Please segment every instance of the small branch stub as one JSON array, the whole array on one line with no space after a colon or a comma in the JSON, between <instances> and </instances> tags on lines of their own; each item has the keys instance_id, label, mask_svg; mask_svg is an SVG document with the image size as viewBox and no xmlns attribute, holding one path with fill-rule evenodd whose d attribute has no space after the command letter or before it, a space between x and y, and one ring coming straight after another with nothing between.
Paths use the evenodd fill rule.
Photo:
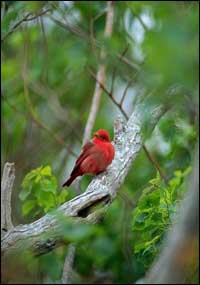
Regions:
<instances>
[{"instance_id":1,"label":"small branch stub","mask_svg":"<svg viewBox=\"0 0 200 285\"><path fill-rule=\"evenodd\" d=\"M68 248L68 251L65 260L64 264L62 277L61 282L61 284L72 284L72 279L71 281L72 274L72 270L75 254L75 245L71 244L70 244Z\"/></svg>"},{"instance_id":2,"label":"small branch stub","mask_svg":"<svg viewBox=\"0 0 200 285\"><path fill-rule=\"evenodd\" d=\"M11 197L15 175L14 163L9 163L7 162L4 167L2 179L1 184L1 230L6 231L7 231L14 227L13 226L11 218Z\"/></svg>"}]
</instances>

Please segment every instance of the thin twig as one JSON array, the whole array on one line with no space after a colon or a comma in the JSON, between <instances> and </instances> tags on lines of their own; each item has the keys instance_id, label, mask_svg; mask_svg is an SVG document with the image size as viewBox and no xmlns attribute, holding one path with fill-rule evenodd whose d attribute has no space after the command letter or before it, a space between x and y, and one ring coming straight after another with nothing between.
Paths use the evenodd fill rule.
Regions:
<instances>
[{"instance_id":1,"label":"thin twig","mask_svg":"<svg viewBox=\"0 0 200 285\"><path fill-rule=\"evenodd\" d=\"M128 117L127 113L123 110L121 106L116 100L113 96L112 92L111 94L110 91L100 82L99 82L95 75L95 74L89 66L88 68L87 68L90 74L93 78L94 79L98 82L100 86L103 90L109 97L118 108L119 108L121 112L128 121Z\"/></svg>"},{"instance_id":2,"label":"thin twig","mask_svg":"<svg viewBox=\"0 0 200 285\"><path fill-rule=\"evenodd\" d=\"M17 114L24 117L27 116L19 110L14 104L10 103L10 101L2 92L1 96L4 101L5 99L5 101L12 110Z\"/></svg>"},{"instance_id":3,"label":"thin twig","mask_svg":"<svg viewBox=\"0 0 200 285\"><path fill-rule=\"evenodd\" d=\"M112 73L111 88L111 89L110 93L113 94L114 89L114 85L115 77L117 69L117 65L115 65L115 66ZM128 51L129 45L127 45L125 49L122 51L121 58L118 59L121 61L121 59L126 53Z\"/></svg>"},{"instance_id":4,"label":"thin twig","mask_svg":"<svg viewBox=\"0 0 200 285\"><path fill-rule=\"evenodd\" d=\"M66 23L64 23L58 19L51 15L48 15L49 18L58 25L63 28L69 31L77 36L82 38L87 39L89 38L87 33L86 33L79 28L74 25L72 26L71 24L64 22Z\"/></svg>"},{"instance_id":5,"label":"thin twig","mask_svg":"<svg viewBox=\"0 0 200 285\"><path fill-rule=\"evenodd\" d=\"M131 200L126 193L122 192L118 192L119 197L123 199L126 204L127 205L132 209L136 206L136 202Z\"/></svg>"},{"instance_id":6,"label":"thin twig","mask_svg":"<svg viewBox=\"0 0 200 285\"><path fill-rule=\"evenodd\" d=\"M14 25L6 34L2 36L1 41L2 42L9 36L24 22L30 21L35 19L38 18L38 17L43 15L52 10L50 9L46 9L48 10L42 11L42 12L37 14L29 18L29 16L31 16L31 13L25 14L27 15L23 17L25 18L23 18L16 23Z\"/></svg>"},{"instance_id":7,"label":"thin twig","mask_svg":"<svg viewBox=\"0 0 200 285\"><path fill-rule=\"evenodd\" d=\"M168 183L167 179L165 175L161 169L158 163L157 162L150 153L145 145L146 144L143 144L143 148L145 152L145 153L147 156L149 160L154 166L158 171L161 177L165 182L167 185Z\"/></svg>"},{"instance_id":8,"label":"thin twig","mask_svg":"<svg viewBox=\"0 0 200 285\"><path fill-rule=\"evenodd\" d=\"M123 94L120 101L120 105L122 106L127 92L128 90L128 89L132 83L133 81L133 79L131 79L128 83L124 90Z\"/></svg>"},{"instance_id":9,"label":"thin twig","mask_svg":"<svg viewBox=\"0 0 200 285\"><path fill-rule=\"evenodd\" d=\"M146 31L150 30L148 28L142 19L133 9L133 8L128 5L127 1L125 1L125 2L127 6L130 10L134 17L135 16L136 17L142 26L145 31Z\"/></svg>"},{"instance_id":10,"label":"thin twig","mask_svg":"<svg viewBox=\"0 0 200 285\"><path fill-rule=\"evenodd\" d=\"M127 58L124 56L122 58L120 54L116 54L117 57L126 64L133 69L137 71L140 71L140 66L135 63L131 61Z\"/></svg>"},{"instance_id":11,"label":"thin twig","mask_svg":"<svg viewBox=\"0 0 200 285\"><path fill-rule=\"evenodd\" d=\"M47 40L44 24L43 19L41 16L39 18L41 27L42 37L43 42L42 46L45 48L43 50L45 62L42 76L44 81L48 81L48 70L49 56Z\"/></svg>"},{"instance_id":12,"label":"thin twig","mask_svg":"<svg viewBox=\"0 0 200 285\"><path fill-rule=\"evenodd\" d=\"M110 93L113 94L114 88L114 84L116 73L116 67L115 67L112 72L111 86L111 90Z\"/></svg>"},{"instance_id":13,"label":"thin twig","mask_svg":"<svg viewBox=\"0 0 200 285\"><path fill-rule=\"evenodd\" d=\"M92 17L90 20L90 35L91 43L92 53L95 54L96 50L95 51L94 36L94 21Z\"/></svg>"}]
</instances>

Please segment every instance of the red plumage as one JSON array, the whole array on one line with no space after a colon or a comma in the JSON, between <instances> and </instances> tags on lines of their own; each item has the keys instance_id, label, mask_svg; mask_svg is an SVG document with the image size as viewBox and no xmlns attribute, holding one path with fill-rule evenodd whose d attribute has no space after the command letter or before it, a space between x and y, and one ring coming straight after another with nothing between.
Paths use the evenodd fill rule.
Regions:
<instances>
[{"instance_id":1,"label":"red plumage","mask_svg":"<svg viewBox=\"0 0 200 285\"><path fill-rule=\"evenodd\" d=\"M71 173L70 178L61 186L70 186L70 185L76 177L81 176L85 174L92 174L94 175L99 173L105 170L107 167L112 161L115 153L114 146L111 144L109 135L107 131L103 129L99 129L95 134L94 138L83 146L83 149L80 155L76 161L75 165Z\"/></svg>"}]
</instances>

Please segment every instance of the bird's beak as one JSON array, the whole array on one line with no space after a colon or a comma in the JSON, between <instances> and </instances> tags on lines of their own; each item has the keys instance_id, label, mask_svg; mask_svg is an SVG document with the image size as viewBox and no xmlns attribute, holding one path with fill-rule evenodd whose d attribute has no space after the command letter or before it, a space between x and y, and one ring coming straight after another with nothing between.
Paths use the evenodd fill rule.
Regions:
<instances>
[{"instance_id":1,"label":"bird's beak","mask_svg":"<svg viewBox=\"0 0 200 285\"><path fill-rule=\"evenodd\" d=\"M94 137L100 138L99 137L99 136L97 132L94 133Z\"/></svg>"}]
</instances>

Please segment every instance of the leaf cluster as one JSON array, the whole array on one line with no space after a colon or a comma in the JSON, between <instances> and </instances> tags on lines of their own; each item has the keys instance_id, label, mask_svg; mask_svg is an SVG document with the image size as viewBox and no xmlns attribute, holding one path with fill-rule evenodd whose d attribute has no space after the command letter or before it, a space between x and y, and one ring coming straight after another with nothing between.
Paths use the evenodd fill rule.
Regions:
<instances>
[{"instance_id":1,"label":"leaf cluster","mask_svg":"<svg viewBox=\"0 0 200 285\"><path fill-rule=\"evenodd\" d=\"M157 254L163 241L163 238L166 231L171 224L177 209L178 202L179 202L186 187L185 177L189 174L191 168L189 165L184 171L178 170L174 171L174 176L170 179L167 186L162 180L158 173L155 178L154 178L149 181L149 185L145 188L136 208L133 213L133 219L132 228L134 239L134 252L138 259L143 263L144 267L148 267L152 262L154 258Z\"/></svg>"},{"instance_id":2,"label":"leaf cluster","mask_svg":"<svg viewBox=\"0 0 200 285\"><path fill-rule=\"evenodd\" d=\"M58 193L58 185L56 177L52 175L52 171L50 166L41 166L31 171L27 174L23 180L22 185L22 189L19 195L22 202L22 209L23 215L28 215L33 214L31 215L36 216L39 214L47 213L49 210L54 208L65 202L67 194L68 194L67 190L63 190L62 192Z\"/></svg>"}]
</instances>

